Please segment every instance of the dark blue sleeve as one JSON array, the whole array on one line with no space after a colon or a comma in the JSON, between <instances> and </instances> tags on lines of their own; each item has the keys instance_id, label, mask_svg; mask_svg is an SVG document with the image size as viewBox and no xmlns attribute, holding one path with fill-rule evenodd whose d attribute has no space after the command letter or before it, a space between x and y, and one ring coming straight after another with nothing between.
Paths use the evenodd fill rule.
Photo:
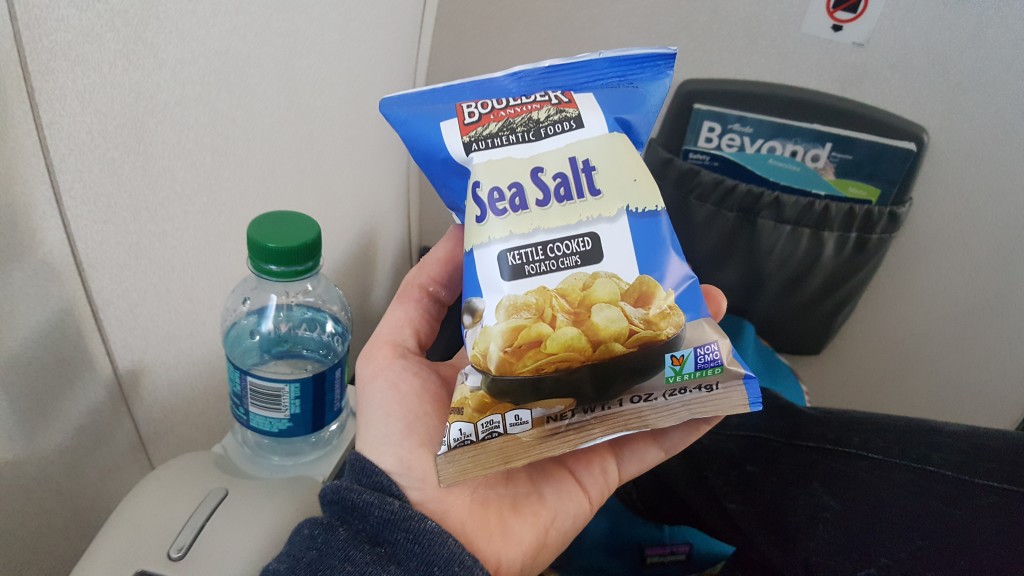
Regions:
<instances>
[{"instance_id":1,"label":"dark blue sleeve","mask_svg":"<svg viewBox=\"0 0 1024 576\"><path fill-rule=\"evenodd\" d=\"M325 486L319 495L323 516L305 520L296 527L282 551L262 572L262 576L293 575L402 575L413 574L434 575L485 576L489 573L454 537L426 516L413 509L399 487L379 468L360 454L353 452L347 460L342 478Z\"/></svg>"}]
</instances>

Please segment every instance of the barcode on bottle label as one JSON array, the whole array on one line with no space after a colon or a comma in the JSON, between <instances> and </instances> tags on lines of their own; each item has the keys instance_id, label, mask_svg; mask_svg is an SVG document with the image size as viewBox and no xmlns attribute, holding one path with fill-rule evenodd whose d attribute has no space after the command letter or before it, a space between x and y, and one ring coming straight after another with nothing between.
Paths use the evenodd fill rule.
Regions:
<instances>
[{"instance_id":1,"label":"barcode on bottle label","mask_svg":"<svg viewBox=\"0 0 1024 576\"><path fill-rule=\"evenodd\" d=\"M273 383L254 379L250 377L248 381L248 407L250 412L271 418L289 418L291 414L289 394L289 385Z\"/></svg>"}]
</instances>

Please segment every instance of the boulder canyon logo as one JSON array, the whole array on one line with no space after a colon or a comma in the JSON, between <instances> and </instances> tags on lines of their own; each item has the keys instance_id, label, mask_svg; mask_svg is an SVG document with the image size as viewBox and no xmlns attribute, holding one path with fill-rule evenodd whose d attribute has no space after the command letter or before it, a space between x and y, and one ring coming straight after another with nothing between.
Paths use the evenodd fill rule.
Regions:
<instances>
[{"instance_id":1,"label":"boulder canyon logo","mask_svg":"<svg viewBox=\"0 0 1024 576\"><path fill-rule=\"evenodd\" d=\"M497 98L457 103L457 115L463 147L467 157L473 153L519 144L534 142L584 128L583 119L573 94L569 91L545 91L533 95L510 98Z\"/></svg>"}]
</instances>

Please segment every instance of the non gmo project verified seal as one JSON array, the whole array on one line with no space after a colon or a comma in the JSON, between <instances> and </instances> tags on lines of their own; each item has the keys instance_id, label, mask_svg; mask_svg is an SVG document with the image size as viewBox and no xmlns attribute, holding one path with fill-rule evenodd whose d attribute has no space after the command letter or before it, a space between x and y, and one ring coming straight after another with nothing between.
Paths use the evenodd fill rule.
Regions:
<instances>
[{"instance_id":1,"label":"non gmo project verified seal","mask_svg":"<svg viewBox=\"0 0 1024 576\"><path fill-rule=\"evenodd\" d=\"M723 369L722 355L717 340L705 344L665 355L665 384L675 384L715 376L722 373Z\"/></svg>"}]
</instances>

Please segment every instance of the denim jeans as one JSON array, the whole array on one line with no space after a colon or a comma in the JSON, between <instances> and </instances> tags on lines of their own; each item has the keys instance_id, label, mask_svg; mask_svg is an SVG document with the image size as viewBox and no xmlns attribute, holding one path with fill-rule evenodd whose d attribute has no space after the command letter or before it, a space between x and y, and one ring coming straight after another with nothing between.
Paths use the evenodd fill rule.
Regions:
<instances>
[{"instance_id":1,"label":"denim jeans","mask_svg":"<svg viewBox=\"0 0 1024 576\"><path fill-rule=\"evenodd\" d=\"M681 454L619 489L618 496L632 512L659 523L692 526L737 548L720 575L859 575L976 574L988 576L1024 574L1024 433L843 410L799 407L764 389L764 411L730 417Z\"/></svg>"}]
</instances>

